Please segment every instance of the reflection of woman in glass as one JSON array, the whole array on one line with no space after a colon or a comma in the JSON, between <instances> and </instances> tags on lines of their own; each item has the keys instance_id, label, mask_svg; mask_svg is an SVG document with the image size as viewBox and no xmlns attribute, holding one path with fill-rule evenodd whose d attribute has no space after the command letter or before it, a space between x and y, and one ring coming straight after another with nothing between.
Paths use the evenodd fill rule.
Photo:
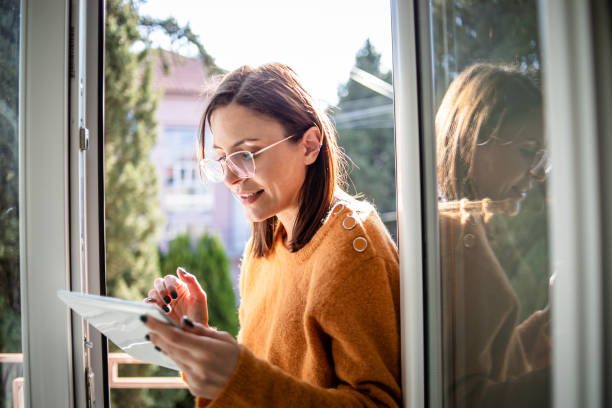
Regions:
<instances>
[{"instance_id":1,"label":"reflection of woman in glass","mask_svg":"<svg viewBox=\"0 0 612 408\"><path fill-rule=\"evenodd\" d=\"M178 364L192 393L199 397L197 404L224 407L364 407L401 406L399 339L399 282L397 250L376 212L369 204L351 199L340 190L339 152L333 127L324 113L317 109L291 69L279 64L270 64L254 69L245 66L228 74L216 90L204 114L201 136L202 170L210 181L223 181L241 202L252 225L252 234L242 262L240 284L241 299L239 344L228 334L208 328L206 297L194 276L179 268L176 275L157 279L148 301L158 304L182 325L183 331L148 318L149 339ZM210 142L203 136L209 126L212 138Z\"/></svg>"},{"instance_id":2,"label":"reflection of woman in glass","mask_svg":"<svg viewBox=\"0 0 612 408\"><path fill-rule=\"evenodd\" d=\"M484 225L494 213L516 214L535 181L542 181L546 175L546 156L543 143L541 93L527 76L511 68L477 63L463 72L451 84L436 115L437 155L438 167L442 286L443 310L443 357L448 407L516 407L547 406L549 396L549 342L546 334L549 322L548 310L536 312L518 327L519 301L486 236Z\"/></svg>"}]
</instances>

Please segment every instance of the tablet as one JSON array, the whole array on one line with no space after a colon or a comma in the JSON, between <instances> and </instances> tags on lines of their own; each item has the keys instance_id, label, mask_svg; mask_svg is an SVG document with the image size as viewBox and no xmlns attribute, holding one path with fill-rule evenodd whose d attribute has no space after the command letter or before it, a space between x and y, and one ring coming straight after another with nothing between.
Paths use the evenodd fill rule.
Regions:
<instances>
[{"instance_id":1,"label":"tablet","mask_svg":"<svg viewBox=\"0 0 612 408\"><path fill-rule=\"evenodd\" d=\"M166 355L156 350L151 342L146 340L145 335L150 331L139 318L142 314L179 327L177 323L155 305L109 297L59 290L56 295L75 312L81 316L129 355L140 360L179 371L178 366Z\"/></svg>"}]
</instances>

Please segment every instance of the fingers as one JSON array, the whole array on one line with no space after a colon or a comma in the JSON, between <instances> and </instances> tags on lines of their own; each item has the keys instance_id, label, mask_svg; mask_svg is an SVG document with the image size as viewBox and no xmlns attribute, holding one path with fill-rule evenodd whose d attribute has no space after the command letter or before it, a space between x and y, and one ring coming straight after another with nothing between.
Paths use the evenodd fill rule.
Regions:
<instances>
[{"instance_id":1,"label":"fingers","mask_svg":"<svg viewBox=\"0 0 612 408\"><path fill-rule=\"evenodd\" d=\"M148 294L148 298L145 299L145 302L153 304L155 304L159 307L165 312L169 314L172 309L171 306L167 305L157 289L151 289Z\"/></svg>"},{"instance_id":2,"label":"fingers","mask_svg":"<svg viewBox=\"0 0 612 408\"><path fill-rule=\"evenodd\" d=\"M206 301L206 295L204 291L197 280L197 279L193 274L189 273L183 268L179 267L177 270L177 274L180 280L185 283L189 291L192 296L196 296L201 295Z\"/></svg>"},{"instance_id":3,"label":"fingers","mask_svg":"<svg viewBox=\"0 0 612 408\"><path fill-rule=\"evenodd\" d=\"M227 341L229 338L234 339L229 333L217 330L206 326L198 322L194 322L190 320L187 316L183 316L181 320L181 326L184 331L198 335L207 337L223 341Z\"/></svg>"},{"instance_id":4,"label":"fingers","mask_svg":"<svg viewBox=\"0 0 612 408\"><path fill-rule=\"evenodd\" d=\"M208 343L211 349L218 346L220 342L235 341L232 336L227 333L217 331L206 327L198 323L192 322L194 328L185 323L185 319L182 319L183 326L189 330L182 330L153 318L147 318L145 324L151 331L149 334L152 338L156 337L162 338L164 343L171 344L174 349L182 349L189 352L196 349L201 346L202 342Z\"/></svg>"},{"instance_id":5,"label":"fingers","mask_svg":"<svg viewBox=\"0 0 612 408\"><path fill-rule=\"evenodd\" d=\"M165 279L157 277L154 281L154 287L158 292L163 302L162 304L168 304L170 303L172 299L171 300L170 294L167 288L165 283Z\"/></svg>"},{"instance_id":6,"label":"fingers","mask_svg":"<svg viewBox=\"0 0 612 408\"><path fill-rule=\"evenodd\" d=\"M179 290L177 286L178 281L176 277L172 275L166 275L164 278L164 283L170 297L173 300L177 299Z\"/></svg>"},{"instance_id":7,"label":"fingers","mask_svg":"<svg viewBox=\"0 0 612 408\"><path fill-rule=\"evenodd\" d=\"M152 289L148 292L148 296L145 300L146 303L149 303L156 304L161 307L164 303L159 293L156 289Z\"/></svg>"}]
</instances>

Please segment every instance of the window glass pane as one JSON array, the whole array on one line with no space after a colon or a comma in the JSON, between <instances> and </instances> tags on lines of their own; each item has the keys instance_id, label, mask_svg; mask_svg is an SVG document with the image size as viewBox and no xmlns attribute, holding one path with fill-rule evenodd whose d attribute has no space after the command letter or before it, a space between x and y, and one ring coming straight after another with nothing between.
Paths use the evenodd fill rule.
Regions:
<instances>
[{"instance_id":1,"label":"window glass pane","mask_svg":"<svg viewBox=\"0 0 612 408\"><path fill-rule=\"evenodd\" d=\"M1 0L0 5L0 32L0 86L0 388L0 408L13 406L14 401L22 401L23 370L21 348L21 317L20 294L19 243L19 88L20 62L20 0Z\"/></svg>"},{"instance_id":2,"label":"window glass pane","mask_svg":"<svg viewBox=\"0 0 612 408\"><path fill-rule=\"evenodd\" d=\"M502 0L498 1L434 0L431 4L436 115L435 120L439 203L441 304L431 306L442 310L442 351L442 369L444 407L541 407L550 405L550 372L551 355L549 290L551 279L547 231L547 182L548 166L540 81L542 74L536 0Z\"/></svg>"}]
</instances>

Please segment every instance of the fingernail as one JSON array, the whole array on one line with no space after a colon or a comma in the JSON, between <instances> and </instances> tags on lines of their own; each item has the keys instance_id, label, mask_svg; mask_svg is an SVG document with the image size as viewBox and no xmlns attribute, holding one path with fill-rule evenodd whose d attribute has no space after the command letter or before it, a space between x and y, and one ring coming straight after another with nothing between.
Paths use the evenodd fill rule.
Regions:
<instances>
[{"instance_id":1,"label":"fingernail","mask_svg":"<svg viewBox=\"0 0 612 408\"><path fill-rule=\"evenodd\" d=\"M176 291L172 291L171 294L172 299L177 299L178 295Z\"/></svg>"},{"instance_id":2,"label":"fingernail","mask_svg":"<svg viewBox=\"0 0 612 408\"><path fill-rule=\"evenodd\" d=\"M171 302L171 298L170 297L166 295L165 297L164 295L164 300L166 303L167 304Z\"/></svg>"},{"instance_id":3,"label":"fingernail","mask_svg":"<svg viewBox=\"0 0 612 408\"><path fill-rule=\"evenodd\" d=\"M162 351L160 347L156 346L155 345L155 349L159 352L161 352Z\"/></svg>"},{"instance_id":4,"label":"fingernail","mask_svg":"<svg viewBox=\"0 0 612 408\"><path fill-rule=\"evenodd\" d=\"M167 305L163 305L165 306L162 306L162 309L167 313L169 313L170 309Z\"/></svg>"},{"instance_id":5,"label":"fingernail","mask_svg":"<svg viewBox=\"0 0 612 408\"><path fill-rule=\"evenodd\" d=\"M147 334L144 336L147 341L150 341L150 336Z\"/></svg>"},{"instance_id":6,"label":"fingernail","mask_svg":"<svg viewBox=\"0 0 612 408\"><path fill-rule=\"evenodd\" d=\"M146 299L146 302L151 303L153 300L153 298L149 297Z\"/></svg>"},{"instance_id":7,"label":"fingernail","mask_svg":"<svg viewBox=\"0 0 612 408\"><path fill-rule=\"evenodd\" d=\"M183 316L183 320L187 326L191 327L192 329L194 326L194 325L192 321L186 316Z\"/></svg>"},{"instance_id":8,"label":"fingernail","mask_svg":"<svg viewBox=\"0 0 612 408\"><path fill-rule=\"evenodd\" d=\"M146 315L142 315L141 314L140 319L143 323L146 323L147 321L147 317Z\"/></svg>"}]
</instances>

